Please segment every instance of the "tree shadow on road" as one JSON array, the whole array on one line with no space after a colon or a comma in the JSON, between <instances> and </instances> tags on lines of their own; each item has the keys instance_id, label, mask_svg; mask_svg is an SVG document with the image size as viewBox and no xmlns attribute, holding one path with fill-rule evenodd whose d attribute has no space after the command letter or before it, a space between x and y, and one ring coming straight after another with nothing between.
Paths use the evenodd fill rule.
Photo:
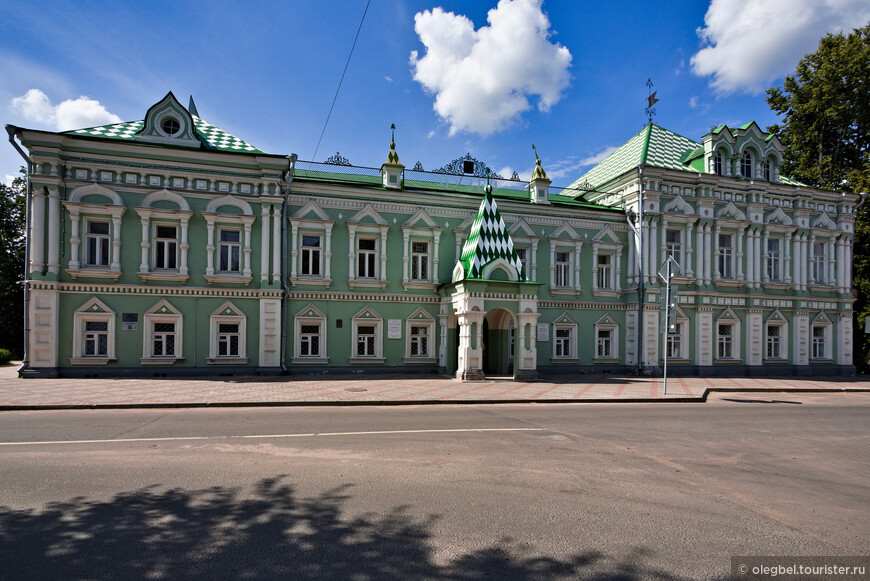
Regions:
<instances>
[{"instance_id":1,"label":"tree shadow on road","mask_svg":"<svg viewBox=\"0 0 870 581\"><path fill-rule=\"evenodd\" d=\"M676 579L671 574L643 567L644 554L635 554L616 563L594 550L564 558L530 554L531 550L506 538L489 547L459 555L446 563L436 563L430 530L437 517L420 518L409 514L407 507L397 507L385 514L343 517L343 506L349 498L349 486L342 486L312 498L298 498L283 476L260 481L253 489L219 488L200 490L160 490L155 486L119 494L109 500L74 499L63 503L53 503L40 510L0 507L0 577L7 579L289 579L389 580L422 579L466 580L489 579Z\"/></svg>"}]
</instances>

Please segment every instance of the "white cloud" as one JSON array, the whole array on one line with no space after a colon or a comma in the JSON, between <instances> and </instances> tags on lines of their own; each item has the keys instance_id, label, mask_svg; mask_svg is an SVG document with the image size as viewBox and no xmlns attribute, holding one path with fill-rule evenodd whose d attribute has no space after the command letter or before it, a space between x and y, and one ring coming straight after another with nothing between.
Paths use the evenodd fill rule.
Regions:
<instances>
[{"instance_id":1,"label":"white cloud","mask_svg":"<svg viewBox=\"0 0 870 581\"><path fill-rule=\"evenodd\" d=\"M11 187L14 180L18 176L7 174L5 174L5 178L4 182L7 187Z\"/></svg>"},{"instance_id":2,"label":"white cloud","mask_svg":"<svg viewBox=\"0 0 870 581\"><path fill-rule=\"evenodd\" d=\"M392 83L393 81L393 79L389 76L384 76L385 80L389 83Z\"/></svg>"},{"instance_id":3,"label":"white cloud","mask_svg":"<svg viewBox=\"0 0 870 581\"><path fill-rule=\"evenodd\" d=\"M698 105L698 100L697 96L692 96L689 101L689 104L690 108L696 108Z\"/></svg>"},{"instance_id":4,"label":"white cloud","mask_svg":"<svg viewBox=\"0 0 870 581\"><path fill-rule=\"evenodd\" d=\"M463 130L486 135L506 128L524 112L531 108L530 97L536 96L539 110L546 111L560 100L562 91L569 85L569 69L572 57L568 49L550 41L550 22L541 9L541 0L501 0L496 7L488 12L488 25L477 30L467 17L448 12L439 7L415 14L415 29L427 52L422 58L413 50L410 60L414 79L435 95L434 110L449 123L451 136Z\"/></svg>"},{"instance_id":5,"label":"white cloud","mask_svg":"<svg viewBox=\"0 0 870 581\"><path fill-rule=\"evenodd\" d=\"M66 100L55 106L51 104L50 100L46 94L38 89L29 89L25 95L13 98L10 107L12 111L21 115L27 120L46 125L52 126L59 131L63 131L121 122L121 118L107 111L105 107L97 101L85 96L81 96L74 100Z\"/></svg>"},{"instance_id":6,"label":"white cloud","mask_svg":"<svg viewBox=\"0 0 870 581\"><path fill-rule=\"evenodd\" d=\"M430 130L430 131L427 135L427 139L431 139L432 138L436 135L436 131L433 129L434 130Z\"/></svg>"},{"instance_id":7,"label":"white cloud","mask_svg":"<svg viewBox=\"0 0 870 581\"><path fill-rule=\"evenodd\" d=\"M575 177L578 171L597 164L605 159L611 154L619 148L615 146L608 146L599 151L579 160L572 156L565 159L557 161L551 164L544 163L544 167L548 175L552 179L557 179L565 177Z\"/></svg>"},{"instance_id":8,"label":"white cloud","mask_svg":"<svg viewBox=\"0 0 870 581\"><path fill-rule=\"evenodd\" d=\"M705 16L705 26L697 30L698 34L706 46L691 58L692 71L699 76L712 76L711 85L720 93L726 94L737 91L757 93L771 85L776 79L792 72L800 58L816 49L820 38L829 32L836 33L863 26L870 18L870 4L865 0L712 0Z\"/></svg>"}]
</instances>

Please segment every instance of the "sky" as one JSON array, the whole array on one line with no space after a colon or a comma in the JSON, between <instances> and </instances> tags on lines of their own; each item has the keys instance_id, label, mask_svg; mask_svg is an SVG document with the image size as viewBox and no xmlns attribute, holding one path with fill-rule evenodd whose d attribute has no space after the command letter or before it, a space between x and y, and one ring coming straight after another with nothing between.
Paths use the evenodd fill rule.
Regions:
<instances>
[{"instance_id":1,"label":"sky","mask_svg":"<svg viewBox=\"0 0 870 581\"><path fill-rule=\"evenodd\" d=\"M716 124L738 125L754 120L763 128L779 121L764 100L766 89L780 84L825 33L849 32L870 22L870 4L863 0L697 0L587 2L578 0L371 0L367 0L233 2L228 0L123 2L43 0L7 0L0 4L0 120L5 124L54 131L143 119L146 110L171 90L185 106L192 95L202 118L267 152L298 155L301 160L323 161L337 152L357 166L380 167L388 154L391 123L396 125L397 152L408 169L419 161L427 171L437 169L469 153L506 178L514 171L527 180L534 167L533 143L554 186L567 186L645 126L649 78L658 99L654 123L697 141ZM0 178L9 183L23 162L9 143L0 148ZM329 121L325 124L358 30L358 38Z\"/></svg>"}]
</instances>

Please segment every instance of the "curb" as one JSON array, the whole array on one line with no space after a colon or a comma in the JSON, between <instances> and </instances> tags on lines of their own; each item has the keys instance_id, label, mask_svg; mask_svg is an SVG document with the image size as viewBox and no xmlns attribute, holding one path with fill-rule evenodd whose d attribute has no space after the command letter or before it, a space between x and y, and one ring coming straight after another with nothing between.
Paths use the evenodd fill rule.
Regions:
<instances>
[{"instance_id":1,"label":"curb","mask_svg":"<svg viewBox=\"0 0 870 581\"><path fill-rule=\"evenodd\" d=\"M307 401L220 402L166 403L94 404L1 405L0 411L102 410L228 408L319 407L363 407L386 406L393 407L423 405L469 405L534 404L538 405L555 404L587 404L690 403L705 403L710 393L870 393L870 388L835 388L829 389L807 388L706 388L701 396L684 396L668 398L622 398L556 399L514 399L492 400L483 399L429 400Z\"/></svg>"}]
</instances>

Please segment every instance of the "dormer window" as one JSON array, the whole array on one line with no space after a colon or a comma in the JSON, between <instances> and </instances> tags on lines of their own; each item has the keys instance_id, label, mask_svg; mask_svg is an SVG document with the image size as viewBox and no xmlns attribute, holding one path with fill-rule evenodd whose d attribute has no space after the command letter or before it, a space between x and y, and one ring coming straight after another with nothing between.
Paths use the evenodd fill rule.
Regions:
<instances>
[{"instance_id":1,"label":"dormer window","mask_svg":"<svg viewBox=\"0 0 870 581\"><path fill-rule=\"evenodd\" d=\"M752 158L750 152L746 151L740 161L740 173L742 177L747 178L752 178Z\"/></svg>"},{"instance_id":2,"label":"dormer window","mask_svg":"<svg viewBox=\"0 0 870 581\"><path fill-rule=\"evenodd\" d=\"M168 135L174 135L179 132L181 128L180 124L178 120L172 117L166 117L162 122L161 127L164 133Z\"/></svg>"},{"instance_id":3,"label":"dormer window","mask_svg":"<svg viewBox=\"0 0 870 581\"><path fill-rule=\"evenodd\" d=\"M718 152L714 159L714 170L715 174L719 175L723 175L723 161L721 152Z\"/></svg>"}]
</instances>

